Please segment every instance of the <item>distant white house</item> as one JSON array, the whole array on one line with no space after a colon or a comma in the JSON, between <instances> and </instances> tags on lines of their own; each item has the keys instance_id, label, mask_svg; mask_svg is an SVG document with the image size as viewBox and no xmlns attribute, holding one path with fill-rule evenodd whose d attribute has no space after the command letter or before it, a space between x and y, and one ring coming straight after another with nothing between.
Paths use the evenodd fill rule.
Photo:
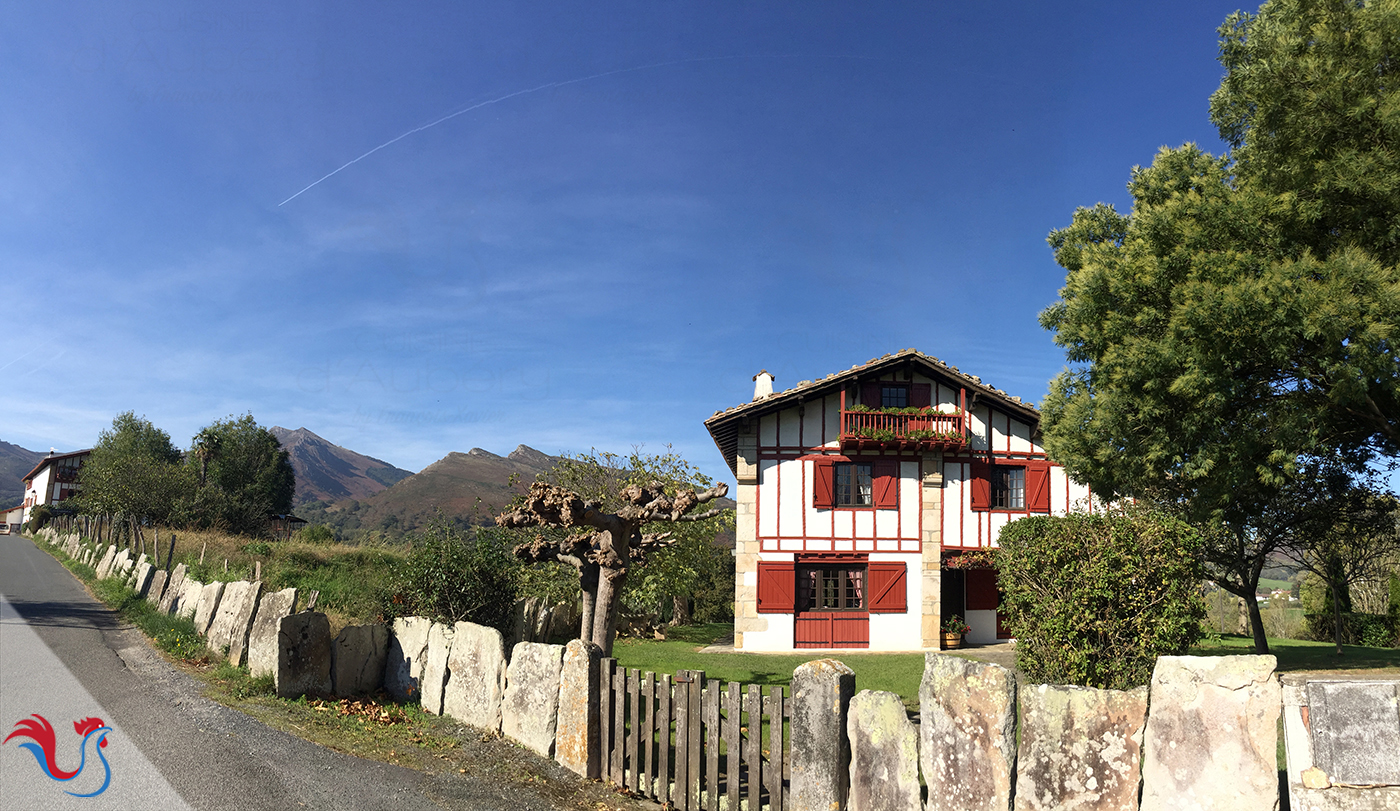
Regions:
<instances>
[{"instance_id":1,"label":"distant white house","mask_svg":"<svg viewBox=\"0 0 1400 811\"><path fill-rule=\"evenodd\" d=\"M27 522L34 508L41 504L55 505L78 494L78 472L90 455L92 449L88 449L62 454L52 452L38 463L34 469L24 476L24 500L21 506L20 524Z\"/></svg>"},{"instance_id":2,"label":"distant white house","mask_svg":"<svg viewBox=\"0 0 1400 811\"><path fill-rule=\"evenodd\" d=\"M0 525L0 534L4 534L19 533L22 522L22 517L24 510L22 504L8 509L4 511L4 523Z\"/></svg>"}]
</instances>

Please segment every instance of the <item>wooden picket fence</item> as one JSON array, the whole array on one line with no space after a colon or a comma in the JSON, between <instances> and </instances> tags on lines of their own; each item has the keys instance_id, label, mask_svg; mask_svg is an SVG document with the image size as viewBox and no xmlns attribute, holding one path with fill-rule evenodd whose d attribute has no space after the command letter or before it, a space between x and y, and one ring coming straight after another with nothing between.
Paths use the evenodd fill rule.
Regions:
<instances>
[{"instance_id":1,"label":"wooden picket fence","mask_svg":"<svg viewBox=\"0 0 1400 811\"><path fill-rule=\"evenodd\" d=\"M761 810L783 811L785 794L784 771L790 742L784 731L792 708L781 687L769 687L766 696L760 686L706 681L704 671L679 671L674 677L618 667L615 659L602 659L600 670L600 721L604 778L618 786L681 811Z\"/></svg>"}]
</instances>

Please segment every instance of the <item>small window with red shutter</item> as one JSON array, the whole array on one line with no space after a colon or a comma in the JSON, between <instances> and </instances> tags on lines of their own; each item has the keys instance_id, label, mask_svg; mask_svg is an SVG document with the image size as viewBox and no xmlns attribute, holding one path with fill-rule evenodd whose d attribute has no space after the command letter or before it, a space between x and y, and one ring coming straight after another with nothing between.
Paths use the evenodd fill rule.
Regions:
<instances>
[{"instance_id":1,"label":"small window with red shutter","mask_svg":"<svg viewBox=\"0 0 1400 811\"><path fill-rule=\"evenodd\" d=\"M793 613L795 601L795 567L793 562L775 562L759 561L758 566L757 601L757 612L762 613Z\"/></svg>"},{"instance_id":2,"label":"small window with red shutter","mask_svg":"<svg viewBox=\"0 0 1400 811\"><path fill-rule=\"evenodd\" d=\"M873 613L907 613L907 591L906 564L902 562L882 561L873 561L868 564L869 597L869 611Z\"/></svg>"},{"instance_id":3,"label":"small window with red shutter","mask_svg":"<svg viewBox=\"0 0 1400 811\"><path fill-rule=\"evenodd\" d=\"M899 494L899 462L892 459L876 459L869 461L849 461L844 457L813 459L813 485L812 502L815 509L831 509L839 507L873 507L877 509L897 509Z\"/></svg>"}]
</instances>

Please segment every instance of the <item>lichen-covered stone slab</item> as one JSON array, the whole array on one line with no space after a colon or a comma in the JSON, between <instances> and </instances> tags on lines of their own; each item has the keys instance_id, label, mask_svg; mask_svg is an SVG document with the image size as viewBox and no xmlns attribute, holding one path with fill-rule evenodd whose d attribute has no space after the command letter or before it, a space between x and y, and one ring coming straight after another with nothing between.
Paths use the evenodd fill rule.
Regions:
<instances>
[{"instance_id":1,"label":"lichen-covered stone slab","mask_svg":"<svg viewBox=\"0 0 1400 811\"><path fill-rule=\"evenodd\" d=\"M420 681L420 702L423 709L428 712L439 715L443 713L444 690L449 676L449 659L454 643L454 629L443 624L433 623L429 630L427 649Z\"/></svg>"},{"instance_id":2,"label":"lichen-covered stone slab","mask_svg":"<svg viewBox=\"0 0 1400 811\"><path fill-rule=\"evenodd\" d=\"M201 590L195 607L194 620L196 631L202 635L207 635L214 619L226 585L224 582L215 581L203 586Z\"/></svg>"},{"instance_id":3,"label":"lichen-covered stone slab","mask_svg":"<svg viewBox=\"0 0 1400 811\"><path fill-rule=\"evenodd\" d=\"M112 562L115 558L116 552L116 548L113 544L106 547L100 562L96 565L96 577L99 579L106 579L110 573Z\"/></svg>"},{"instance_id":4,"label":"lichen-covered stone slab","mask_svg":"<svg viewBox=\"0 0 1400 811\"><path fill-rule=\"evenodd\" d=\"M332 681L334 694L344 697L371 694L379 690L382 685L388 646L389 632L387 626L380 624L345 627L335 639L332 649Z\"/></svg>"},{"instance_id":5,"label":"lichen-covered stone slab","mask_svg":"<svg viewBox=\"0 0 1400 811\"><path fill-rule=\"evenodd\" d=\"M601 774L601 744L599 722L599 666L602 656L601 648L592 643L574 639L565 646L561 667L556 734L555 761L585 778L598 779Z\"/></svg>"},{"instance_id":6,"label":"lichen-covered stone slab","mask_svg":"<svg viewBox=\"0 0 1400 811\"><path fill-rule=\"evenodd\" d=\"M928 811L1007 811L1010 807L1015 764L1015 715L1016 683L1010 671L998 665L976 662L945 654L927 652L920 690L921 719L920 730L921 767L928 787Z\"/></svg>"},{"instance_id":7,"label":"lichen-covered stone slab","mask_svg":"<svg viewBox=\"0 0 1400 811\"><path fill-rule=\"evenodd\" d=\"M503 735L520 743L544 757L552 757L554 748L560 681L564 650L564 646L527 642L521 642L514 647L506 673L506 686L501 708L501 728Z\"/></svg>"},{"instance_id":8,"label":"lichen-covered stone slab","mask_svg":"<svg viewBox=\"0 0 1400 811\"><path fill-rule=\"evenodd\" d=\"M281 620L295 611L298 593L296 588L289 588L280 591L264 594L259 601L248 636L247 659L250 676L275 675L279 656L278 637L281 625Z\"/></svg>"},{"instance_id":9,"label":"lichen-covered stone slab","mask_svg":"<svg viewBox=\"0 0 1400 811\"><path fill-rule=\"evenodd\" d=\"M792 808L826 809L843 807L848 793L851 753L846 731L848 705L854 693L855 673L841 662L829 658L801 664L794 672L792 683L790 801Z\"/></svg>"},{"instance_id":10,"label":"lichen-covered stone slab","mask_svg":"<svg viewBox=\"0 0 1400 811\"><path fill-rule=\"evenodd\" d=\"M1147 721L1143 773L1142 811L1274 811L1280 802L1276 760L1277 725L1281 710L1281 687L1273 677L1276 664L1274 656L1249 655L1220 657L1160 656L1152 678L1149 716Z\"/></svg>"},{"instance_id":11,"label":"lichen-covered stone slab","mask_svg":"<svg viewBox=\"0 0 1400 811\"><path fill-rule=\"evenodd\" d=\"M175 613L181 617L193 619L196 613L199 601L203 591L204 584L187 576L182 586L177 609Z\"/></svg>"},{"instance_id":12,"label":"lichen-covered stone slab","mask_svg":"<svg viewBox=\"0 0 1400 811\"><path fill-rule=\"evenodd\" d=\"M454 628L451 656L448 664L451 674L444 697L444 713L474 727L497 732L501 731L501 708L506 685L506 662L502 634L496 629L465 622L457 622ZM433 659L430 648L429 663ZM425 680L429 670L425 666Z\"/></svg>"},{"instance_id":13,"label":"lichen-covered stone slab","mask_svg":"<svg viewBox=\"0 0 1400 811\"><path fill-rule=\"evenodd\" d=\"M1021 723L1015 789L1015 811L1136 811L1141 777L1141 756L1148 697L1147 687L1124 691L1071 686L1036 685L1020 690Z\"/></svg>"},{"instance_id":14,"label":"lichen-covered stone slab","mask_svg":"<svg viewBox=\"0 0 1400 811\"><path fill-rule=\"evenodd\" d=\"M849 811L900 811L920 808L921 789L919 781L918 736L899 695L889 692L867 690L856 694L850 701L847 720L847 731L851 749Z\"/></svg>"},{"instance_id":15,"label":"lichen-covered stone slab","mask_svg":"<svg viewBox=\"0 0 1400 811\"><path fill-rule=\"evenodd\" d=\"M242 665L245 657L249 631L261 596L262 585L260 581L235 581L227 584L216 616L211 626L207 643L211 649L217 651L227 648L228 661L235 666Z\"/></svg>"},{"instance_id":16,"label":"lichen-covered stone slab","mask_svg":"<svg viewBox=\"0 0 1400 811\"><path fill-rule=\"evenodd\" d=\"M183 589L186 576L187 567L183 563L177 565L169 572L165 589L165 593L161 596L158 608L159 612L168 615L176 613Z\"/></svg>"},{"instance_id":17,"label":"lichen-covered stone slab","mask_svg":"<svg viewBox=\"0 0 1400 811\"><path fill-rule=\"evenodd\" d=\"M153 606L158 606L164 593L168 577L167 572L161 569L155 569L152 574L149 587L146 591L144 596L147 602Z\"/></svg>"},{"instance_id":18,"label":"lichen-covered stone slab","mask_svg":"<svg viewBox=\"0 0 1400 811\"><path fill-rule=\"evenodd\" d=\"M153 582L154 570L150 563L141 563L136 568L134 575L133 588L136 592L138 597L145 598Z\"/></svg>"},{"instance_id":19,"label":"lichen-covered stone slab","mask_svg":"<svg viewBox=\"0 0 1400 811\"><path fill-rule=\"evenodd\" d=\"M385 692L393 698L400 701L416 699L421 692L420 684L423 662L426 652L429 631L433 623L429 619L421 617L400 617L393 621L383 680Z\"/></svg>"},{"instance_id":20,"label":"lichen-covered stone slab","mask_svg":"<svg viewBox=\"0 0 1400 811\"><path fill-rule=\"evenodd\" d=\"M277 697L294 698L304 695L321 696L331 692L331 641L329 621L324 613L307 611L282 617L278 625L278 659L273 678Z\"/></svg>"}]
</instances>

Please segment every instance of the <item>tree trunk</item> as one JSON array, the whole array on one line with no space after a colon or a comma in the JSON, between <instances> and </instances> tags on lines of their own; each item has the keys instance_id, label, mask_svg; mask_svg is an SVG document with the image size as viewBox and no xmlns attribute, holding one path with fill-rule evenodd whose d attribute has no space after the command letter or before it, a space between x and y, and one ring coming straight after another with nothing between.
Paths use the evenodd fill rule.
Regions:
<instances>
[{"instance_id":1,"label":"tree trunk","mask_svg":"<svg viewBox=\"0 0 1400 811\"><path fill-rule=\"evenodd\" d=\"M1255 652L1259 654L1269 654L1269 649L1262 617L1257 599L1252 596L1246 599L1246 604L1248 608L1253 634Z\"/></svg>"},{"instance_id":2,"label":"tree trunk","mask_svg":"<svg viewBox=\"0 0 1400 811\"><path fill-rule=\"evenodd\" d=\"M669 623L672 626L687 626L691 624L691 617L689 607L689 599L683 596L672 596L673 615Z\"/></svg>"},{"instance_id":3,"label":"tree trunk","mask_svg":"<svg viewBox=\"0 0 1400 811\"><path fill-rule=\"evenodd\" d=\"M1339 657L1343 655L1342 640L1341 600L1338 588L1334 584L1329 581L1328 586L1332 598L1334 613L1334 639L1336 646L1336 653Z\"/></svg>"},{"instance_id":4,"label":"tree trunk","mask_svg":"<svg viewBox=\"0 0 1400 811\"><path fill-rule=\"evenodd\" d=\"M627 573L626 569L603 569L601 573L595 607L595 615L593 625L593 642L601 647L603 657L611 657L617 622L621 594Z\"/></svg>"},{"instance_id":5,"label":"tree trunk","mask_svg":"<svg viewBox=\"0 0 1400 811\"><path fill-rule=\"evenodd\" d=\"M580 568L580 584L582 595L581 617L579 632L579 639L586 642L593 642L593 629L600 577L598 564L586 562Z\"/></svg>"}]
</instances>

